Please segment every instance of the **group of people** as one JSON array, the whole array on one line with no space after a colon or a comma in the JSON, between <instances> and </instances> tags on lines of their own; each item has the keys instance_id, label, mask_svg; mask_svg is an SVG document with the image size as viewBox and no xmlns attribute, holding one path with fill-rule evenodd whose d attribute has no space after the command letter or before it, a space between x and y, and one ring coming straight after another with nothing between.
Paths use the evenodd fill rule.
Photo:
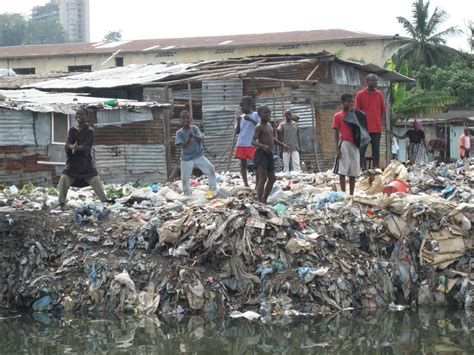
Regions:
<instances>
[{"instance_id":1,"label":"group of people","mask_svg":"<svg viewBox=\"0 0 474 355\"><path fill-rule=\"evenodd\" d=\"M273 153L275 144L279 145L282 149L284 172L290 172L290 163L293 171L301 171L300 162L300 140L298 124L294 119L293 113L288 109L285 113L285 120L278 125L277 131L281 140L275 138L274 128L271 124L271 109L267 106L261 106L254 110L254 99L245 95L240 102L240 112L235 119L235 132L238 137L234 157L240 160L240 172L244 185L249 187L247 172L247 161L252 160L256 166L256 179L255 192L258 200L266 203L276 178ZM339 175L341 191L346 191L346 176L349 181L349 194L354 193L356 179L366 165L365 156L368 145L371 144L373 168L380 168L380 144L384 117L386 108L383 93L377 89L378 79L375 74L368 74L366 87L358 92L355 97L351 93L343 94L341 98L342 109L333 116L333 124L336 156L333 172ZM94 137L94 131L87 123L88 109L80 108L76 113L77 125L69 129L66 145L67 162L59 183L59 203L62 208L65 204L69 186L91 186L102 202L114 202L106 196L93 159L92 148ZM180 113L181 128L176 132L175 144L181 148L181 176L183 193L187 195L191 194L190 180L194 168L199 168L208 178L209 189L213 197L218 193L214 166L204 155L204 137L198 126L193 125L190 113L185 110ZM423 147L428 150L420 120L415 119L413 128L401 136L391 132L392 137L409 138L409 157L415 162L419 159ZM469 129L466 129L459 141L461 152L461 158L469 157L470 147Z\"/></svg>"}]
</instances>

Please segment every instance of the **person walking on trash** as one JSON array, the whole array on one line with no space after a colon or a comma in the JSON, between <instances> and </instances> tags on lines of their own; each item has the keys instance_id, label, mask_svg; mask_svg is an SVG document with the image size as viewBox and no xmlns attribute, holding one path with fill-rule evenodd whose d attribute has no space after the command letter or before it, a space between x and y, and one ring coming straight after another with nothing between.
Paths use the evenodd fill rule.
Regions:
<instances>
[{"instance_id":1,"label":"person walking on trash","mask_svg":"<svg viewBox=\"0 0 474 355\"><path fill-rule=\"evenodd\" d=\"M275 167L273 155L273 148L274 142L281 145L286 149L289 148L285 144L275 139L273 135L273 130L270 124L271 112L268 106L262 106L258 108L258 114L261 120L259 124L257 125L252 139L252 143L256 148L254 158L255 163L257 167L257 197L258 201L266 203L270 193L276 180L275 171Z\"/></svg>"},{"instance_id":2,"label":"person walking on trash","mask_svg":"<svg viewBox=\"0 0 474 355\"><path fill-rule=\"evenodd\" d=\"M217 192L217 187L215 170L212 164L203 154L203 143L204 137L197 126L191 124L192 120L189 111L183 110L180 114L180 118L182 127L176 132L175 144L181 148L181 176L183 192L186 195L191 195L192 192L189 181L194 167L199 168L208 179L209 188L214 197Z\"/></svg>"},{"instance_id":3,"label":"person walking on trash","mask_svg":"<svg viewBox=\"0 0 474 355\"><path fill-rule=\"evenodd\" d=\"M58 201L61 208L65 206L68 190L70 186L80 187L91 186L96 194L102 202L114 203L114 199L108 199L104 191L104 187L98 175L94 160L92 156L92 151L94 139L94 130L88 125L87 120L89 111L84 107L77 109L75 117L77 124L69 129L65 147L67 158L65 168L60 179L58 188L59 192L59 196Z\"/></svg>"},{"instance_id":4,"label":"person walking on trash","mask_svg":"<svg viewBox=\"0 0 474 355\"><path fill-rule=\"evenodd\" d=\"M354 195L356 177L360 176L360 157L359 148L356 143L351 124L346 122L346 117L353 112L354 100L352 94L343 94L341 97L342 106L343 110L335 114L333 118L334 139L336 143L336 158L333 172L340 176L340 183L341 191L346 192L346 176L349 176L349 187L350 195ZM359 141L360 145L364 143Z\"/></svg>"},{"instance_id":5,"label":"person walking on trash","mask_svg":"<svg viewBox=\"0 0 474 355\"><path fill-rule=\"evenodd\" d=\"M292 165L292 171L297 172L301 172L299 151L300 149L299 134L299 130L298 123L293 120L293 114L291 110L287 110L285 113L285 121L281 123L278 127L278 132L281 133L283 143L287 145L288 149L283 150L283 162L284 166L283 173L290 173L290 160Z\"/></svg>"},{"instance_id":6,"label":"person walking on trash","mask_svg":"<svg viewBox=\"0 0 474 355\"><path fill-rule=\"evenodd\" d=\"M392 135L400 139L410 138L409 139L408 154L408 158L412 164L417 164L421 163L423 159L425 154L428 150L427 144L425 140L425 135L422 129L422 123L421 119L414 119L413 124L413 129L409 129L403 135L399 135L393 132L391 132Z\"/></svg>"},{"instance_id":7,"label":"person walking on trash","mask_svg":"<svg viewBox=\"0 0 474 355\"><path fill-rule=\"evenodd\" d=\"M246 187L249 187L247 176L247 160L254 160L255 148L252 144L252 138L254 134L256 125L260 122L260 118L257 112L253 111L254 101L250 96L245 96L241 98L240 107L242 114L238 114L236 117L235 131L238 136L237 144L234 157L240 160L240 170L243 182Z\"/></svg>"}]
</instances>

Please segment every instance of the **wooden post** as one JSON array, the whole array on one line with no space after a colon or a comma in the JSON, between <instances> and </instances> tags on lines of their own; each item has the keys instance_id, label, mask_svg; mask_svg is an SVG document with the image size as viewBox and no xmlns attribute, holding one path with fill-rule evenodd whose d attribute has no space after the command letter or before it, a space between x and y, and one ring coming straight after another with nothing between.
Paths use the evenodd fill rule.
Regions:
<instances>
[{"instance_id":1,"label":"wooden post","mask_svg":"<svg viewBox=\"0 0 474 355\"><path fill-rule=\"evenodd\" d=\"M191 84L192 83L188 82L188 100L189 110L191 121L193 118L193 114L192 97L192 91Z\"/></svg>"},{"instance_id":2,"label":"wooden post","mask_svg":"<svg viewBox=\"0 0 474 355\"><path fill-rule=\"evenodd\" d=\"M448 151L448 137L447 128L448 126L446 121L445 124L445 128L444 126L445 136L445 157L444 157L446 162L450 161L451 158L450 155L448 157L449 152ZM457 142L454 143L457 144Z\"/></svg>"},{"instance_id":3,"label":"wooden post","mask_svg":"<svg viewBox=\"0 0 474 355\"><path fill-rule=\"evenodd\" d=\"M315 160L316 167L318 172L322 172L319 165L319 161L317 151L316 139L317 135L316 122L316 118L314 104L314 100L311 100L311 105L312 123L313 135L312 140L313 152Z\"/></svg>"},{"instance_id":4,"label":"wooden post","mask_svg":"<svg viewBox=\"0 0 474 355\"><path fill-rule=\"evenodd\" d=\"M285 109L285 86L284 82L281 82L281 110L283 115L284 115Z\"/></svg>"},{"instance_id":5,"label":"wooden post","mask_svg":"<svg viewBox=\"0 0 474 355\"><path fill-rule=\"evenodd\" d=\"M237 137L235 128L234 126L232 142L227 160L226 165L226 171L229 171L230 169L231 161L233 156L234 150L236 143L236 139ZM240 109L236 109L234 116L234 120L235 122L235 117L240 113Z\"/></svg>"}]
</instances>

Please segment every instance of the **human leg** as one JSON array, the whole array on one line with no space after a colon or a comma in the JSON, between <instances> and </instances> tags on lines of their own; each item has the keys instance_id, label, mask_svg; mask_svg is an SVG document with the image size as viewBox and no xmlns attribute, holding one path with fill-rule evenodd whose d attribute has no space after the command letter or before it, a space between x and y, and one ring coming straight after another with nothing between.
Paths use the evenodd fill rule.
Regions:
<instances>
[{"instance_id":1,"label":"human leg","mask_svg":"<svg viewBox=\"0 0 474 355\"><path fill-rule=\"evenodd\" d=\"M291 156L291 152L285 151L283 153L283 166L284 164L283 172L285 173L289 173L290 160Z\"/></svg>"},{"instance_id":2,"label":"human leg","mask_svg":"<svg viewBox=\"0 0 474 355\"><path fill-rule=\"evenodd\" d=\"M368 146L368 144L363 146L362 145L359 149L360 155L360 167L361 169L365 169L366 167L366 161L365 156Z\"/></svg>"},{"instance_id":3,"label":"human leg","mask_svg":"<svg viewBox=\"0 0 474 355\"><path fill-rule=\"evenodd\" d=\"M293 167L293 171L297 172L301 172L300 161L300 156L298 151L293 151L291 155L291 159Z\"/></svg>"},{"instance_id":4,"label":"human leg","mask_svg":"<svg viewBox=\"0 0 474 355\"><path fill-rule=\"evenodd\" d=\"M265 189L265 185L267 178L267 172L266 168L260 165L257 165L258 182L257 189L257 200L263 202L264 191Z\"/></svg>"},{"instance_id":5,"label":"human leg","mask_svg":"<svg viewBox=\"0 0 474 355\"><path fill-rule=\"evenodd\" d=\"M70 186L74 183L75 179L67 175L62 174L64 175L61 175L58 187L59 193L58 201L60 205L64 205L66 201L67 193Z\"/></svg>"},{"instance_id":6,"label":"human leg","mask_svg":"<svg viewBox=\"0 0 474 355\"><path fill-rule=\"evenodd\" d=\"M107 202L108 200L107 196L106 196L102 182L99 176L95 176L85 179L87 183L91 186L96 194L102 202Z\"/></svg>"},{"instance_id":7,"label":"human leg","mask_svg":"<svg viewBox=\"0 0 474 355\"><path fill-rule=\"evenodd\" d=\"M241 176L245 186L248 187L249 187L248 181L247 178L247 163L246 159L240 159L240 168Z\"/></svg>"},{"instance_id":8,"label":"human leg","mask_svg":"<svg viewBox=\"0 0 474 355\"><path fill-rule=\"evenodd\" d=\"M380 147L381 133L379 132L377 133L370 133L371 141L372 152L372 156L374 163L374 168L380 168Z\"/></svg>"},{"instance_id":9,"label":"human leg","mask_svg":"<svg viewBox=\"0 0 474 355\"><path fill-rule=\"evenodd\" d=\"M189 184L189 181L191 177L194 165L194 160L191 160L187 161L181 161L181 176L183 192L186 196L192 193L192 191Z\"/></svg>"},{"instance_id":10,"label":"human leg","mask_svg":"<svg viewBox=\"0 0 474 355\"><path fill-rule=\"evenodd\" d=\"M267 200L273 188L273 186L276 180L275 171L273 170L266 172L267 177L265 185L264 194L262 198L262 202L267 203Z\"/></svg>"},{"instance_id":11,"label":"human leg","mask_svg":"<svg viewBox=\"0 0 474 355\"><path fill-rule=\"evenodd\" d=\"M214 192L218 191L217 190L216 176L214 167L210 161L206 158L206 157L202 156L201 157L195 160L195 166L201 170L208 178L209 189Z\"/></svg>"},{"instance_id":12,"label":"human leg","mask_svg":"<svg viewBox=\"0 0 474 355\"><path fill-rule=\"evenodd\" d=\"M347 191L346 190L345 175L339 175L340 185L341 191L343 192Z\"/></svg>"},{"instance_id":13,"label":"human leg","mask_svg":"<svg viewBox=\"0 0 474 355\"><path fill-rule=\"evenodd\" d=\"M349 176L349 183L350 195L354 195L355 187L356 178L353 176Z\"/></svg>"}]
</instances>

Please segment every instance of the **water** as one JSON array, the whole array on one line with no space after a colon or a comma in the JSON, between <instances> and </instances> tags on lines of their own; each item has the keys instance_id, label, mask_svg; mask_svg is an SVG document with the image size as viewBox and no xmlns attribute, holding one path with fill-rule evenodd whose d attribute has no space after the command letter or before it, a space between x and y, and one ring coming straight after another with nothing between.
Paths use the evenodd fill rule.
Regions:
<instances>
[{"instance_id":1,"label":"water","mask_svg":"<svg viewBox=\"0 0 474 355\"><path fill-rule=\"evenodd\" d=\"M367 353L373 354L444 353L454 354L471 353L474 348L474 316L467 313L441 309L433 311L379 311L374 313L354 312L339 313L325 318L297 319L286 319L269 322L223 319L212 319L201 316L196 316L179 319L158 317L94 318L89 317L56 319L44 314L25 315L17 318L0 318L0 354L30 354L97 353L175 354L180 352L218 354L249 354L264 353L307 354L320 353L324 354Z\"/></svg>"}]
</instances>

